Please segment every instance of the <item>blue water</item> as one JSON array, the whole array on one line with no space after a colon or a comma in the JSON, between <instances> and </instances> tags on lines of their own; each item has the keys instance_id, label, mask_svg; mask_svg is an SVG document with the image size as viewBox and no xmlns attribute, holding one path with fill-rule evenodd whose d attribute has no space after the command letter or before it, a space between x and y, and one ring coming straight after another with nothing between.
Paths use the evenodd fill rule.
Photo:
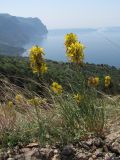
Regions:
<instances>
[{"instance_id":1,"label":"blue water","mask_svg":"<svg viewBox=\"0 0 120 160\"><path fill-rule=\"evenodd\" d=\"M96 30L80 30L76 29L72 30L68 29L70 30L49 30L48 34L42 38L35 40L24 46L27 49L31 48L32 45L38 45L44 48L46 53L45 57L48 59L59 61L66 61L67 59L65 54L64 39L65 34L68 33L72 32L77 34L79 39L85 46L86 47L85 52L85 62L93 63L98 64L107 64L113 66L120 67L120 31L107 31L109 32L100 29ZM28 55L28 52L27 52L23 54L25 55L24 56Z\"/></svg>"}]
</instances>

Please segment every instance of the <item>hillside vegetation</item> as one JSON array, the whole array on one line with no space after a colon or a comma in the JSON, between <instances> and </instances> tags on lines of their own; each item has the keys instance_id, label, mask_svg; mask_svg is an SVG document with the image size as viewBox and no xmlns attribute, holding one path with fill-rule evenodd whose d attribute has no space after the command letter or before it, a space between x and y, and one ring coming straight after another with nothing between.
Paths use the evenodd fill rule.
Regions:
<instances>
[{"instance_id":1,"label":"hillside vegetation","mask_svg":"<svg viewBox=\"0 0 120 160\"><path fill-rule=\"evenodd\" d=\"M110 160L114 155L114 158L120 158L119 131L120 103L119 95L120 93L120 69L106 65L84 64L84 52L85 48L83 44L78 41L77 35L70 33L65 36L65 40L66 54L69 61L67 63L45 60L44 55L44 49L36 45L31 48L29 52L29 58L1 56L0 59L0 144L1 148L13 148L13 152L8 152L7 156L15 158L16 155L23 156L23 154L27 154L27 156L37 159L38 158L44 160L77 160L82 159L84 153L84 159L92 158L97 160L99 158L106 159L106 154ZM108 132L113 131L115 127L117 130L116 138L107 139ZM26 146L33 149L25 151L27 150L23 147ZM18 149L14 149L15 145ZM21 155L21 147L23 151ZM37 151L35 150L37 145ZM3 155L7 152L3 152ZM52 148L52 154L51 154L51 149Z\"/></svg>"},{"instance_id":2,"label":"hillside vegetation","mask_svg":"<svg viewBox=\"0 0 120 160\"><path fill-rule=\"evenodd\" d=\"M82 74L86 77L86 79L91 76L99 76L101 80L101 83L99 87L98 86L98 90L105 92L105 93L113 95L118 94L120 93L120 69L106 65L100 64L102 65L89 64L87 63L82 66L79 70L80 71L79 75L76 75L75 69L74 65L70 67L69 68L70 64L69 63L52 61L51 60L47 60L46 62L48 66L48 71L45 76L44 74L44 79L46 83L51 84L52 81L57 81L61 84L69 91L71 90L69 84L73 84L72 85L76 90L79 86L79 82L81 78L81 72L82 70ZM37 93L38 91L38 90L34 83L29 86L31 80L35 80L35 81L39 82L38 76L32 74L31 67L30 69L30 64L28 58L16 57L0 56L0 73L6 77L8 77L9 80L17 85L24 87L26 85L27 85L32 89L34 88ZM112 78L112 82L111 86L108 91L105 89L103 83L105 74L106 75L110 75Z\"/></svg>"},{"instance_id":3,"label":"hillside vegetation","mask_svg":"<svg viewBox=\"0 0 120 160\"><path fill-rule=\"evenodd\" d=\"M5 55L18 56L22 54L25 50L24 48L20 47L14 47L9 45L1 44L0 45L0 53L1 55Z\"/></svg>"}]
</instances>

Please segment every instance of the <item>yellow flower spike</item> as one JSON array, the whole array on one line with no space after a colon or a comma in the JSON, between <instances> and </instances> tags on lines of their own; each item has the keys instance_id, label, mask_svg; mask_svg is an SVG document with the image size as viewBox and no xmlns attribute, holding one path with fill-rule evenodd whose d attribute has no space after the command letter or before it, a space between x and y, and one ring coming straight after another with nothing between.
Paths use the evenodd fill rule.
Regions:
<instances>
[{"instance_id":1,"label":"yellow flower spike","mask_svg":"<svg viewBox=\"0 0 120 160\"><path fill-rule=\"evenodd\" d=\"M46 73L48 69L47 65L45 64L47 63L42 63L41 69L41 73Z\"/></svg>"},{"instance_id":2,"label":"yellow flower spike","mask_svg":"<svg viewBox=\"0 0 120 160\"><path fill-rule=\"evenodd\" d=\"M29 100L28 101L29 104L35 106L39 106L40 101L39 97L35 97Z\"/></svg>"},{"instance_id":3,"label":"yellow flower spike","mask_svg":"<svg viewBox=\"0 0 120 160\"><path fill-rule=\"evenodd\" d=\"M42 55L40 56L44 55L44 49L39 47L36 45L37 46L33 46L30 50L30 53L34 53L33 56L33 57L38 55Z\"/></svg>"},{"instance_id":4,"label":"yellow flower spike","mask_svg":"<svg viewBox=\"0 0 120 160\"><path fill-rule=\"evenodd\" d=\"M77 103L80 103L81 99L81 95L77 93L76 95L75 93L73 97Z\"/></svg>"},{"instance_id":5,"label":"yellow flower spike","mask_svg":"<svg viewBox=\"0 0 120 160\"><path fill-rule=\"evenodd\" d=\"M33 69L33 73L39 73L43 74L47 72L48 68L46 64L47 63L42 62L40 67L37 65L35 65Z\"/></svg>"},{"instance_id":6,"label":"yellow flower spike","mask_svg":"<svg viewBox=\"0 0 120 160\"><path fill-rule=\"evenodd\" d=\"M106 80L110 81L111 79L111 77L109 76L105 76L105 80Z\"/></svg>"},{"instance_id":7,"label":"yellow flower spike","mask_svg":"<svg viewBox=\"0 0 120 160\"><path fill-rule=\"evenodd\" d=\"M61 94L63 91L63 89L61 85L56 82L53 82L51 86L52 91L57 94Z\"/></svg>"},{"instance_id":8,"label":"yellow flower spike","mask_svg":"<svg viewBox=\"0 0 120 160\"><path fill-rule=\"evenodd\" d=\"M89 77L88 80L88 86L90 86L97 87L99 84L99 77Z\"/></svg>"},{"instance_id":9,"label":"yellow flower spike","mask_svg":"<svg viewBox=\"0 0 120 160\"><path fill-rule=\"evenodd\" d=\"M11 101L8 102L8 107L12 108L13 106L13 102Z\"/></svg>"},{"instance_id":10,"label":"yellow flower spike","mask_svg":"<svg viewBox=\"0 0 120 160\"><path fill-rule=\"evenodd\" d=\"M44 49L37 46L33 46L30 50L29 59L30 61L30 65L33 71L33 73L35 73L42 74L47 72L47 66L45 62L44 57L43 57L45 53L44 54Z\"/></svg>"},{"instance_id":11,"label":"yellow flower spike","mask_svg":"<svg viewBox=\"0 0 120 160\"><path fill-rule=\"evenodd\" d=\"M104 83L105 87L109 87L111 83L111 77L109 76L105 76L104 79Z\"/></svg>"},{"instance_id":12,"label":"yellow flower spike","mask_svg":"<svg viewBox=\"0 0 120 160\"><path fill-rule=\"evenodd\" d=\"M95 86L98 86L99 84L99 77L95 77L94 80L95 78Z\"/></svg>"},{"instance_id":13,"label":"yellow flower spike","mask_svg":"<svg viewBox=\"0 0 120 160\"><path fill-rule=\"evenodd\" d=\"M18 93L15 97L15 99L18 103L19 102L23 99L23 96L19 94Z\"/></svg>"},{"instance_id":14,"label":"yellow flower spike","mask_svg":"<svg viewBox=\"0 0 120 160\"><path fill-rule=\"evenodd\" d=\"M28 105L39 106L39 105L43 105L47 103L47 100L44 98L39 97L35 97L27 101Z\"/></svg>"},{"instance_id":15,"label":"yellow flower spike","mask_svg":"<svg viewBox=\"0 0 120 160\"><path fill-rule=\"evenodd\" d=\"M79 64L83 63L84 57L84 49L85 49L84 45L79 42L74 42L76 43L72 43L68 48L67 53L68 61L69 59L72 63L73 62L77 64Z\"/></svg>"},{"instance_id":16,"label":"yellow flower spike","mask_svg":"<svg viewBox=\"0 0 120 160\"><path fill-rule=\"evenodd\" d=\"M65 39L65 43L66 49L73 43L77 42L78 40L77 36L75 34L71 33L67 34L66 33Z\"/></svg>"},{"instance_id":17,"label":"yellow flower spike","mask_svg":"<svg viewBox=\"0 0 120 160\"><path fill-rule=\"evenodd\" d=\"M29 99L28 101L27 99L27 104L30 105L34 105L34 99Z\"/></svg>"}]
</instances>

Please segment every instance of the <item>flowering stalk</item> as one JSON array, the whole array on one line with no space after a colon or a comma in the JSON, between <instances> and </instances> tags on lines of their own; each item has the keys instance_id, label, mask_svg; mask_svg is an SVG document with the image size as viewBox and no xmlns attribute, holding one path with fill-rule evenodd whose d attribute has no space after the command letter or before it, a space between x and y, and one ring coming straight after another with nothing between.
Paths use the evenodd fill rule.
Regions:
<instances>
[{"instance_id":1,"label":"flowering stalk","mask_svg":"<svg viewBox=\"0 0 120 160\"><path fill-rule=\"evenodd\" d=\"M30 61L30 65L33 71L33 73L38 73L38 75L46 73L48 68L47 67L46 62L45 64L44 54L45 56L44 49L37 46L33 46L30 50L29 59Z\"/></svg>"}]
</instances>

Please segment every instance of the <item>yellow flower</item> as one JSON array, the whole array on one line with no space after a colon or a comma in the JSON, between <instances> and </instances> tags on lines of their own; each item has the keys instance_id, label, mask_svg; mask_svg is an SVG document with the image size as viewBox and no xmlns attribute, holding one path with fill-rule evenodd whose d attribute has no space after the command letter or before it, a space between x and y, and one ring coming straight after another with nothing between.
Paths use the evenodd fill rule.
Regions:
<instances>
[{"instance_id":1,"label":"yellow flower","mask_svg":"<svg viewBox=\"0 0 120 160\"><path fill-rule=\"evenodd\" d=\"M18 102L19 102L23 99L22 95L18 94L15 96L15 100Z\"/></svg>"},{"instance_id":2,"label":"yellow flower","mask_svg":"<svg viewBox=\"0 0 120 160\"><path fill-rule=\"evenodd\" d=\"M111 79L111 77L109 76L105 76L105 80L106 80L110 81Z\"/></svg>"},{"instance_id":3,"label":"yellow flower","mask_svg":"<svg viewBox=\"0 0 120 160\"><path fill-rule=\"evenodd\" d=\"M42 63L41 70L42 73L46 73L48 69L47 65L45 64L47 63Z\"/></svg>"},{"instance_id":4,"label":"yellow flower","mask_svg":"<svg viewBox=\"0 0 120 160\"><path fill-rule=\"evenodd\" d=\"M47 72L48 68L46 64L46 63L43 62L42 61L41 66L35 65L33 69L33 73L41 73L42 74Z\"/></svg>"},{"instance_id":5,"label":"yellow flower","mask_svg":"<svg viewBox=\"0 0 120 160\"><path fill-rule=\"evenodd\" d=\"M13 102L11 101L8 102L8 107L11 107L9 108L13 107Z\"/></svg>"},{"instance_id":6,"label":"yellow flower","mask_svg":"<svg viewBox=\"0 0 120 160\"><path fill-rule=\"evenodd\" d=\"M111 77L109 76L105 76L104 79L105 87L109 87L111 83Z\"/></svg>"},{"instance_id":7,"label":"yellow flower","mask_svg":"<svg viewBox=\"0 0 120 160\"><path fill-rule=\"evenodd\" d=\"M79 94L75 94L73 97L77 103L80 103L81 99L81 95Z\"/></svg>"},{"instance_id":8,"label":"yellow flower","mask_svg":"<svg viewBox=\"0 0 120 160\"><path fill-rule=\"evenodd\" d=\"M83 63L84 57L84 49L85 49L84 45L79 42L74 42L76 43L72 43L70 46L69 48L68 46L67 55L68 59L72 62L77 63L75 64L79 64Z\"/></svg>"},{"instance_id":9,"label":"yellow flower","mask_svg":"<svg viewBox=\"0 0 120 160\"><path fill-rule=\"evenodd\" d=\"M95 86L98 86L99 84L99 77L95 77L94 80L95 78Z\"/></svg>"},{"instance_id":10,"label":"yellow flower","mask_svg":"<svg viewBox=\"0 0 120 160\"><path fill-rule=\"evenodd\" d=\"M44 49L37 46L33 46L30 50L29 58L31 67L33 71L33 73L39 73L40 74L41 73L42 74L46 72L47 72L47 68L43 55L44 57L45 52L44 54Z\"/></svg>"},{"instance_id":11,"label":"yellow flower","mask_svg":"<svg viewBox=\"0 0 120 160\"><path fill-rule=\"evenodd\" d=\"M35 97L27 101L28 105L38 106L42 105L41 106L46 104L47 102L48 101L44 98L39 97Z\"/></svg>"},{"instance_id":12,"label":"yellow flower","mask_svg":"<svg viewBox=\"0 0 120 160\"><path fill-rule=\"evenodd\" d=\"M28 99L28 104L38 106L40 101L38 97L35 97L33 98L29 100Z\"/></svg>"},{"instance_id":13,"label":"yellow flower","mask_svg":"<svg viewBox=\"0 0 120 160\"><path fill-rule=\"evenodd\" d=\"M99 77L89 77L88 80L88 85L90 86L94 86L95 87L99 85Z\"/></svg>"},{"instance_id":14,"label":"yellow flower","mask_svg":"<svg viewBox=\"0 0 120 160\"><path fill-rule=\"evenodd\" d=\"M63 89L61 85L56 82L53 82L51 86L51 90L52 89L54 93L59 94L61 94L63 91Z\"/></svg>"},{"instance_id":15,"label":"yellow flower","mask_svg":"<svg viewBox=\"0 0 120 160\"><path fill-rule=\"evenodd\" d=\"M72 33L68 33L70 34L66 34L65 39L65 44L67 50L68 46L69 48L71 44L77 42L78 40L76 35Z\"/></svg>"}]
</instances>

